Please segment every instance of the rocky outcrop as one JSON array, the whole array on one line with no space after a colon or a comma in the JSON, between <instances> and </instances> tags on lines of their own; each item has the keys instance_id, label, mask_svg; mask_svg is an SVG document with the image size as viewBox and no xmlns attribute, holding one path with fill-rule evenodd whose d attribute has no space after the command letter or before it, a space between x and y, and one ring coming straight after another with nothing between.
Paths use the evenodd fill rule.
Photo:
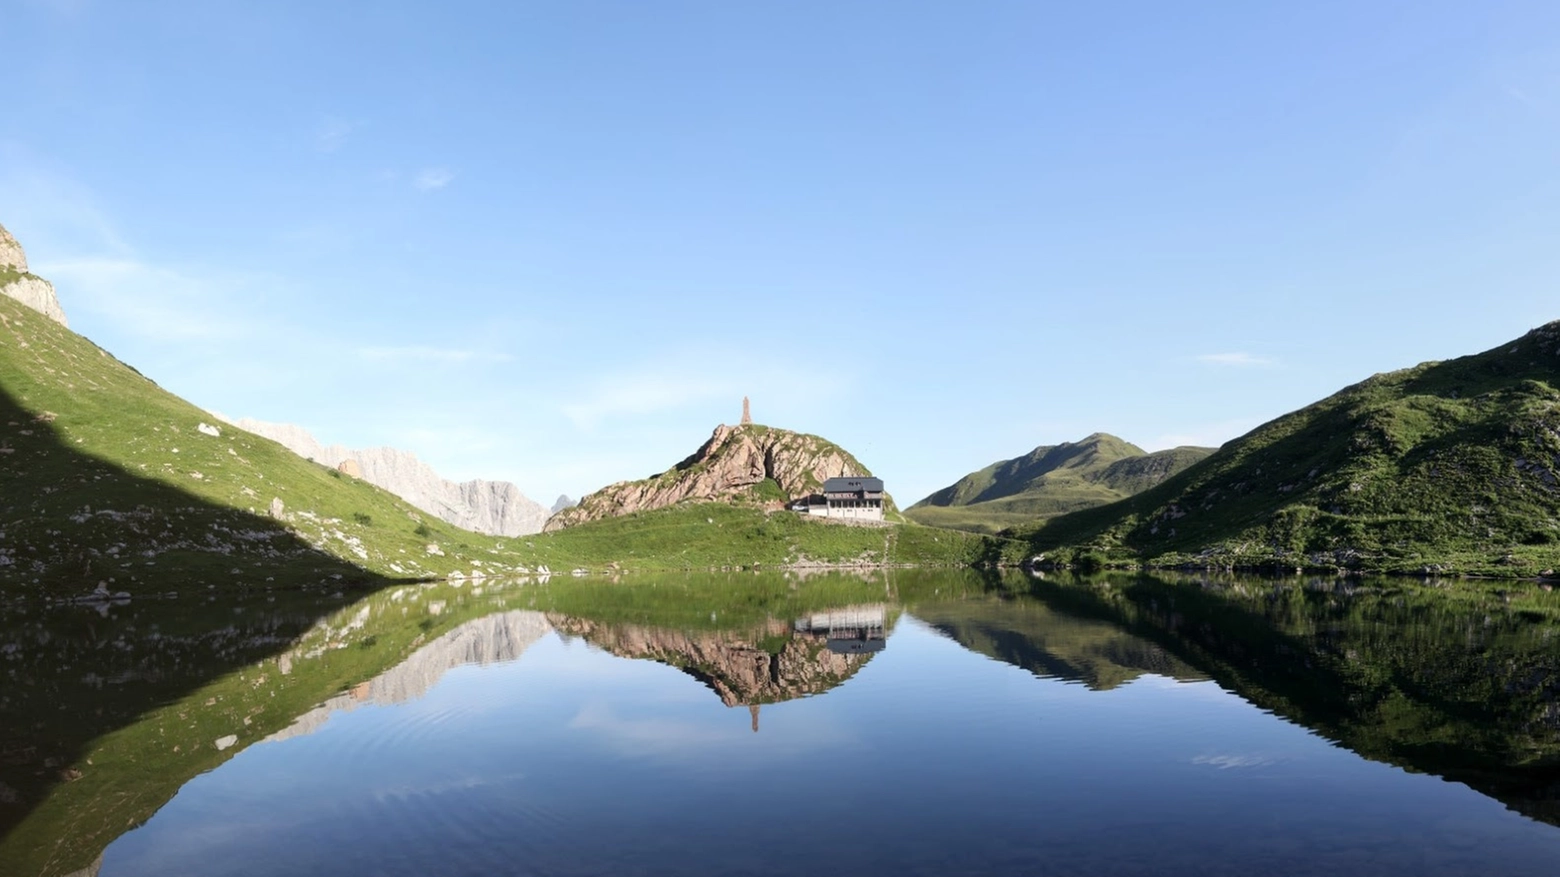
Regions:
<instances>
[{"instance_id":1,"label":"rocky outcrop","mask_svg":"<svg viewBox=\"0 0 1560 877\"><path fill-rule=\"evenodd\" d=\"M51 283L29 272L25 252L19 243L4 227L0 225L0 293L17 300L61 324L68 326L68 322Z\"/></svg>"},{"instance_id":2,"label":"rocky outcrop","mask_svg":"<svg viewBox=\"0 0 1560 877\"><path fill-rule=\"evenodd\" d=\"M270 423L246 418L231 422L238 427L277 442L301 456L373 484L399 496L411 504L447 522L475 532L501 536L519 536L539 532L548 517L548 510L525 496L516 485L508 482L479 480L456 483L440 477L435 470L409 452L390 448L354 450L338 445L323 446L308 431L295 425Z\"/></svg>"},{"instance_id":3,"label":"rocky outcrop","mask_svg":"<svg viewBox=\"0 0 1560 877\"><path fill-rule=\"evenodd\" d=\"M827 691L843 683L872 657L871 653L842 654L829 650L824 634L793 631L792 624L771 620L765 628L748 633L730 632L695 632L627 624L610 624L549 613L548 620L559 633L579 637L609 653L626 658L654 660L681 669L709 686L726 706L745 706L780 702ZM760 639L771 642L782 636L789 637L776 653L757 646Z\"/></svg>"},{"instance_id":4,"label":"rocky outcrop","mask_svg":"<svg viewBox=\"0 0 1560 877\"><path fill-rule=\"evenodd\" d=\"M721 425L698 451L668 471L646 480L616 483L584 497L577 506L555 513L547 522L545 530L552 531L589 521L673 505L685 501L780 500L805 496L818 490L827 477L872 474L849 453L820 437L754 424ZM783 497L770 497L755 489L765 481L774 481Z\"/></svg>"},{"instance_id":5,"label":"rocky outcrop","mask_svg":"<svg viewBox=\"0 0 1560 877\"><path fill-rule=\"evenodd\" d=\"M18 241L0 224L0 267L10 267L20 273L28 272L28 266L24 250Z\"/></svg>"}]
</instances>

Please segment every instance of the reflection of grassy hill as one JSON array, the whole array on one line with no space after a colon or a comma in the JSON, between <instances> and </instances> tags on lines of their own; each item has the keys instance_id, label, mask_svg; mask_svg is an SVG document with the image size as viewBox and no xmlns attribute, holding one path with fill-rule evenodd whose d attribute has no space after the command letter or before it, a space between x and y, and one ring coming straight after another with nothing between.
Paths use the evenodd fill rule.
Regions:
<instances>
[{"instance_id":1,"label":"reflection of grassy hill","mask_svg":"<svg viewBox=\"0 0 1560 877\"><path fill-rule=\"evenodd\" d=\"M1187 680L1206 678L1159 646L1129 634L1116 625L1058 612L1040 601L1004 599L987 595L956 601L933 601L914 604L912 614L956 640L965 648L1025 669L1038 676L1080 681L1092 689L1108 690L1147 673Z\"/></svg>"},{"instance_id":2,"label":"reflection of grassy hill","mask_svg":"<svg viewBox=\"0 0 1560 877\"><path fill-rule=\"evenodd\" d=\"M1079 442L1039 447L1022 457L1002 461L972 473L912 506L905 515L924 524L986 532L1033 524L1040 520L1074 511L1104 505L1146 489L1212 453L1211 449L1183 447L1150 454L1116 437L1098 432Z\"/></svg>"},{"instance_id":3,"label":"reflection of grassy hill","mask_svg":"<svg viewBox=\"0 0 1560 877\"><path fill-rule=\"evenodd\" d=\"M1262 426L1162 484L1118 503L1049 520L1030 534L1036 551L1091 550L1111 559L1179 563L1343 567L1403 571L1435 567L1497 575L1531 575L1560 566L1560 325L1558 321L1485 353L1376 376Z\"/></svg>"},{"instance_id":4,"label":"reflection of grassy hill","mask_svg":"<svg viewBox=\"0 0 1560 877\"><path fill-rule=\"evenodd\" d=\"M554 579L548 584L488 581L480 588L437 583L390 587L352 602L338 595L292 592L171 601L141 600L109 608L104 616L87 607L71 607L0 617L0 652L12 676L0 696L0 874L64 875L86 867L119 835L150 818L184 783L293 723L316 706L403 663L420 648L475 618L521 608L570 617L596 629L685 631L685 641L745 641L760 652L781 654L785 644L763 635L771 623L842 605L883 600L902 575L927 588L930 575L915 571L878 571L860 576L832 573L811 577L751 574L651 576L614 583L599 579ZM798 674L796 690L839 682ZM943 573L966 586L979 586L972 573ZM217 743L231 734L236 739L220 750Z\"/></svg>"},{"instance_id":5,"label":"reflection of grassy hill","mask_svg":"<svg viewBox=\"0 0 1560 877\"><path fill-rule=\"evenodd\" d=\"M18 800L0 807L0 874L60 875L86 867L121 833L146 821L192 777L217 767L248 746L285 727L324 700L399 663L423 644L471 618L520 601L522 586L480 596L447 584L392 588L345 607L339 598L285 592L270 599L226 597L220 601L143 601L112 608L104 618L86 608L66 608L27 617L0 631L0 648L14 643L18 658L7 663L23 684L8 685L0 702L0 780ZM217 742L231 735L236 739L220 750Z\"/></svg>"},{"instance_id":6,"label":"reflection of grassy hill","mask_svg":"<svg viewBox=\"0 0 1560 877\"><path fill-rule=\"evenodd\" d=\"M1078 585L1062 574L1043 581L1012 581L1011 588L1027 591L1061 611L1106 621L1159 646L1254 704L1314 730L1366 757L1462 782L1534 818L1560 825L1560 657L1554 645L1560 633L1560 596L1536 590L1513 603L1475 587L1448 593L1386 582L1316 580L1307 584L1119 575Z\"/></svg>"}]
</instances>

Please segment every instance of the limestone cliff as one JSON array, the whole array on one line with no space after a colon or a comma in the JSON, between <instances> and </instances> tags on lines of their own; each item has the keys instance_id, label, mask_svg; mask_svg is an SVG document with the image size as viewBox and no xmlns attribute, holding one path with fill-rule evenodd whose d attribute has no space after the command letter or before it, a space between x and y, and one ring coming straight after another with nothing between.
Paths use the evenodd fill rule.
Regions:
<instances>
[{"instance_id":1,"label":"limestone cliff","mask_svg":"<svg viewBox=\"0 0 1560 877\"><path fill-rule=\"evenodd\" d=\"M0 225L0 293L17 300L61 324L68 326L66 317L59 303L53 286L47 281L29 272L25 252L19 243L4 227Z\"/></svg>"},{"instance_id":2,"label":"limestone cliff","mask_svg":"<svg viewBox=\"0 0 1560 877\"><path fill-rule=\"evenodd\" d=\"M872 474L849 453L821 437L754 424L721 425L698 451L667 471L645 480L620 482L583 497L576 506L554 514L543 529L553 531L584 522L668 506L687 501L769 500L777 502L814 493L828 477ZM782 496L764 492L765 481L773 481Z\"/></svg>"},{"instance_id":3,"label":"limestone cliff","mask_svg":"<svg viewBox=\"0 0 1560 877\"><path fill-rule=\"evenodd\" d=\"M456 483L443 478L433 469L410 452L389 448L354 450L338 445L324 446L302 427L243 418L232 423L240 428L277 442L299 455L364 480L397 495L413 505L459 527L488 535L517 536L539 532L549 513L544 507L526 497L517 486L509 482L478 480Z\"/></svg>"}]
</instances>

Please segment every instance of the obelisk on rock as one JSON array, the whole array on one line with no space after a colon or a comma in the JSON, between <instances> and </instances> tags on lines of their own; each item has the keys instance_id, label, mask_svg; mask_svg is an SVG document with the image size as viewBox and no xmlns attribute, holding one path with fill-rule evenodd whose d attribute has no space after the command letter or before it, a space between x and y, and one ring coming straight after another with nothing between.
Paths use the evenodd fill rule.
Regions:
<instances>
[{"instance_id":1,"label":"obelisk on rock","mask_svg":"<svg viewBox=\"0 0 1560 877\"><path fill-rule=\"evenodd\" d=\"M750 402L748 397L744 395L743 402L743 408L740 423L744 425L753 423L750 410Z\"/></svg>"}]
</instances>

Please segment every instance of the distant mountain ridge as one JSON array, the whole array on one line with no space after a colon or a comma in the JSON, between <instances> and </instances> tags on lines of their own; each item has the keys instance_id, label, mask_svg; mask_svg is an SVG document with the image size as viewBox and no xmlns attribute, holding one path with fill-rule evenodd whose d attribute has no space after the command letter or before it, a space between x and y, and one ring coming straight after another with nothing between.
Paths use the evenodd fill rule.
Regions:
<instances>
[{"instance_id":1,"label":"distant mountain ridge","mask_svg":"<svg viewBox=\"0 0 1560 877\"><path fill-rule=\"evenodd\" d=\"M750 423L718 426L709 440L694 453L667 471L643 480L619 482L585 496L575 506L561 510L549 519L545 528L549 532L585 522L674 505L686 501L743 501L776 504L817 491L828 477L872 474L855 457L822 437Z\"/></svg>"},{"instance_id":2,"label":"distant mountain ridge","mask_svg":"<svg viewBox=\"0 0 1560 877\"><path fill-rule=\"evenodd\" d=\"M474 480L458 483L443 478L430 466L410 452L386 447L355 450L338 445L322 445L312 434L300 426L240 418L231 424L279 443L300 456L359 477L402 498L414 506L456 526L479 533L502 536L519 536L540 532L550 513L547 509L525 496L515 484L501 481Z\"/></svg>"},{"instance_id":3,"label":"distant mountain ridge","mask_svg":"<svg viewBox=\"0 0 1560 877\"><path fill-rule=\"evenodd\" d=\"M1030 533L1032 549L1059 559L1068 552L1090 554L1096 560L1232 566L1335 567L1429 574L1457 572L1497 575L1553 575L1560 566L1560 320L1483 353L1377 375L1266 424L1228 443L1205 461L1118 503L1047 520Z\"/></svg>"},{"instance_id":4,"label":"distant mountain ridge","mask_svg":"<svg viewBox=\"0 0 1560 877\"><path fill-rule=\"evenodd\" d=\"M1021 457L1000 461L968 475L908 508L906 515L922 523L991 532L1082 509L1108 504L1146 489L1214 453L1210 448L1182 447L1151 453L1107 433L1095 433L1080 441L1038 447Z\"/></svg>"}]
</instances>

